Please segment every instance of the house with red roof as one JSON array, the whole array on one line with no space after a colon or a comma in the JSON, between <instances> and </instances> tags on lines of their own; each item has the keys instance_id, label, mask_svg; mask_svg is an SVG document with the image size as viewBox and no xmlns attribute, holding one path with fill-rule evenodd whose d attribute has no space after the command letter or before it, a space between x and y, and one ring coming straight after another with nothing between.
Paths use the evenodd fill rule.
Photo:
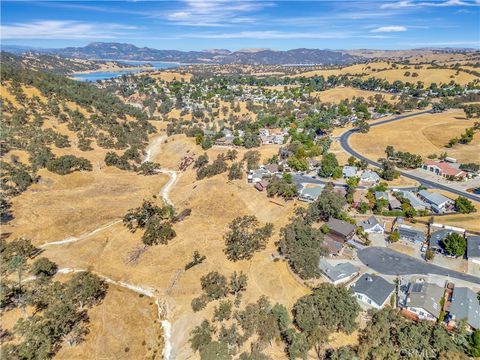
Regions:
<instances>
[{"instance_id":1,"label":"house with red roof","mask_svg":"<svg viewBox=\"0 0 480 360\"><path fill-rule=\"evenodd\" d=\"M437 175L444 177L448 177L465 178L467 174L463 171L445 162L441 162L430 160L426 160L422 166L423 169L432 172Z\"/></svg>"}]
</instances>

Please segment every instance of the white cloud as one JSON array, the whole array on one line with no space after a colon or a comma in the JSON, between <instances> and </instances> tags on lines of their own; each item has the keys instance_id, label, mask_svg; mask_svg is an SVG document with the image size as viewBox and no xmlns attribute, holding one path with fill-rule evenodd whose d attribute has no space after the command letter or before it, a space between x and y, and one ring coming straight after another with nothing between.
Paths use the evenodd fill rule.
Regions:
<instances>
[{"instance_id":1,"label":"white cloud","mask_svg":"<svg viewBox=\"0 0 480 360\"><path fill-rule=\"evenodd\" d=\"M396 9L416 7L437 7L460 6L476 6L480 5L480 2L477 0L472 1L454 0L438 1L420 2L409 0L397 1L399 2L388 3L381 5L381 9Z\"/></svg>"},{"instance_id":2,"label":"white cloud","mask_svg":"<svg viewBox=\"0 0 480 360\"><path fill-rule=\"evenodd\" d=\"M185 34L181 36L184 38L219 39L335 39L358 38L388 38L388 36L380 35L363 35L350 32L286 32L271 30L266 31L243 31L232 33L205 33Z\"/></svg>"},{"instance_id":3,"label":"white cloud","mask_svg":"<svg viewBox=\"0 0 480 360\"><path fill-rule=\"evenodd\" d=\"M408 30L407 29L405 26L382 26L384 27L379 27L372 30L371 31L371 32L378 33L400 32L404 32Z\"/></svg>"},{"instance_id":4,"label":"white cloud","mask_svg":"<svg viewBox=\"0 0 480 360\"><path fill-rule=\"evenodd\" d=\"M89 23L73 21L43 20L29 23L16 23L4 25L0 25L0 37L3 39L111 39L126 34L122 31L136 29L136 27L117 24L102 23L102 24Z\"/></svg>"},{"instance_id":5,"label":"white cloud","mask_svg":"<svg viewBox=\"0 0 480 360\"><path fill-rule=\"evenodd\" d=\"M246 14L254 12L273 5L273 3L267 2L261 2L245 0L184 0L182 6L166 14L163 12L152 13L150 17L165 18L170 21L179 25L196 26L225 26L230 24L247 23L252 23L256 21L255 17L243 16Z\"/></svg>"}]
</instances>

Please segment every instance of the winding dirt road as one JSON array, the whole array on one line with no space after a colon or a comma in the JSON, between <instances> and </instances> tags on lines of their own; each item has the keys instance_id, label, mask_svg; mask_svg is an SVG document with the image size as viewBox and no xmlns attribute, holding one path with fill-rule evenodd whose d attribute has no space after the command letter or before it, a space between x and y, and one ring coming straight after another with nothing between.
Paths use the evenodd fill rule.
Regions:
<instances>
[{"instance_id":1,"label":"winding dirt road","mask_svg":"<svg viewBox=\"0 0 480 360\"><path fill-rule=\"evenodd\" d=\"M166 302L156 295L156 290L152 288L128 283L123 281L113 279L100 273L93 272L107 282L130 290L134 292L148 297L154 299L158 310L158 318L161 324L163 330L164 346L162 353L164 360L171 360L174 358L171 337L171 324L168 320L169 315L168 306ZM121 222L123 219L116 219L93 230L75 237L71 236L62 240L45 243L39 247L44 248L51 246L62 245L77 242L86 239L115 225ZM170 177L169 181L162 187L160 194L167 204L174 206L169 196L171 190L178 177L178 172L170 169L160 169L156 172L168 174ZM152 141L147 148L144 162L148 161L152 158L152 154L157 151L161 144L165 140L166 136L159 136ZM57 272L63 274L86 271L86 269L62 268Z\"/></svg>"}]
</instances>

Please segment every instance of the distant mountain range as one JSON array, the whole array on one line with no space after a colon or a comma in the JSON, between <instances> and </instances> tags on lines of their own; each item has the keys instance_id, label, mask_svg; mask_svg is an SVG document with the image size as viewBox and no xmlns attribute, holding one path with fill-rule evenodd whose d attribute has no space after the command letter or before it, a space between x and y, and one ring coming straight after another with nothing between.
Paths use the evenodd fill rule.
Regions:
<instances>
[{"instance_id":1,"label":"distant mountain range","mask_svg":"<svg viewBox=\"0 0 480 360\"><path fill-rule=\"evenodd\" d=\"M351 55L342 51L311 49L295 49L284 51L277 51L269 49L244 49L234 52L224 49L212 49L200 51L161 50L145 47L138 47L132 44L95 42L83 47L70 47L58 49L35 49L35 52L59 56L67 58L106 60L157 61L187 63L236 64L268 65L305 64L348 64L364 60L362 56ZM25 52L25 47L3 46L3 50L18 53Z\"/></svg>"}]
</instances>

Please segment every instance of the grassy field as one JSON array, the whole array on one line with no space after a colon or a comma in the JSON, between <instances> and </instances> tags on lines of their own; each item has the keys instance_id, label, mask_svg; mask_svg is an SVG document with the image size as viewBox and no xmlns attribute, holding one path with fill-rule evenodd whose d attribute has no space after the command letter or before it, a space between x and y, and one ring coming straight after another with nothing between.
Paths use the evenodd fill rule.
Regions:
<instances>
[{"instance_id":1,"label":"grassy field","mask_svg":"<svg viewBox=\"0 0 480 360\"><path fill-rule=\"evenodd\" d=\"M387 102L393 102L394 95L389 94L385 94L373 91L362 90L349 87L338 87L330 89L324 91L311 93L322 102L328 102L332 103L337 104L346 99L350 100L362 97L366 99L374 96L378 94L382 95Z\"/></svg>"},{"instance_id":2,"label":"grassy field","mask_svg":"<svg viewBox=\"0 0 480 360\"><path fill-rule=\"evenodd\" d=\"M303 76L307 77L318 76L324 76L325 78L331 75L337 76L344 75L361 76L364 80L370 77L381 78L393 83L396 79L405 82L416 83L421 80L427 87L432 83L440 84L443 83L448 84L453 80L456 84L465 85L472 81L480 79L479 77L465 72L452 69L428 69L429 65L418 65L417 69L412 65L404 65L398 64L393 68L393 63L381 62L372 62L365 64L358 64L336 69L325 69L310 71L294 76ZM418 77L404 76L407 71L411 73L417 73ZM426 57L425 61L429 60Z\"/></svg>"},{"instance_id":3,"label":"grassy field","mask_svg":"<svg viewBox=\"0 0 480 360\"><path fill-rule=\"evenodd\" d=\"M214 304L210 304L203 312L193 313L189 302L200 294L199 278L210 271L219 271L228 276L234 271L242 270L248 275L249 281L243 303L254 302L264 293L274 302L279 302L291 307L297 298L307 293L309 289L294 278L285 262L275 262L270 255L276 251L274 243L282 226L286 224L297 202L275 203L242 180L229 182L224 174L197 182L193 168L180 174L170 196L178 210L192 208L191 216L174 226L178 236L167 246L156 246L147 250L136 265L127 265L126 259L131 251L141 245L141 233L131 234L120 222L77 242L46 247L43 255L54 261L61 267L86 268L113 279L155 289L159 297L168 303L169 317L174 325L173 338L178 359L192 356L188 343L189 331L206 317L210 317ZM41 182L14 199L15 218L5 231L12 231L12 237L24 235L32 238L35 244L59 240L87 233L112 220L122 217L128 208L139 206L143 199L158 193L166 180L164 175L144 177L114 169L103 169L97 172L73 174L61 177L45 173ZM122 301L136 295L127 295L124 290L112 288L104 304L91 312L91 334L84 345L78 348L65 348L58 355L59 359L75 358L81 354L97 352L92 358L141 358L140 353L148 351L140 344L143 339L154 337L154 326L150 317L153 310L148 300L133 299L123 306ZM263 223L272 221L275 225L275 233L265 250L258 253L252 260L234 263L227 260L223 252L223 236L230 220L244 214L254 214ZM167 167L176 169L184 155L203 152L191 139L179 134L162 145L162 150L154 155L154 159ZM207 261L185 273L182 269L191 258L194 249L207 256ZM262 157L267 158L278 151L278 146L261 147ZM226 149L213 148L208 151L209 157L214 158ZM120 324L120 313L127 313L124 325ZM146 323L144 330L136 331L137 325ZM135 318L134 309L144 312ZM115 308L123 308L121 312L111 311ZM123 352L126 346L130 347L129 353Z\"/></svg>"},{"instance_id":4,"label":"grassy field","mask_svg":"<svg viewBox=\"0 0 480 360\"><path fill-rule=\"evenodd\" d=\"M355 134L351 136L350 141L351 146L364 155L370 158L375 159L386 156L384 151L387 145L392 145L396 150L403 151L408 151L425 157L434 153L438 155L443 152L447 152L449 156L456 158L460 162L470 162L477 158L480 151L480 137L477 133L471 143L467 145L458 144L451 148L446 148L445 146L451 138L460 136L466 128L473 126L473 120L466 119L463 110L456 109L438 114L424 114L387 124L374 127L366 134Z\"/></svg>"},{"instance_id":5,"label":"grassy field","mask_svg":"<svg viewBox=\"0 0 480 360\"><path fill-rule=\"evenodd\" d=\"M54 358L60 360L111 359L132 359L151 358L160 359L163 345L162 330L157 317L157 307L152 299L140 296L132 291L118 287L110 284L107 295L101 304L89 310L90 326L90 333L86 336L85 341L74 347L63 346Z\"/></svg>"},{"instance_id":6,"label":"grassy field","mask_svg":"<svg viewBox=\"0 0 480 360\"><path fill-rule=\"evenodd\" d=\"M423 82L427 86L433 83L439 85L443 83L447 84L453 81L458 84L465 85L479 78L477 76L460 71L449 69L412 69L414 68L406 69L400 68L402 69L394 69L379 71L363 77L365 79L372 77L384 79L391 83L396 80L400 80L404 82L416 83L419 81ZM407 71L411 73L417 73L418 77L404 76Z\"/></svg>"}]
</instances>

